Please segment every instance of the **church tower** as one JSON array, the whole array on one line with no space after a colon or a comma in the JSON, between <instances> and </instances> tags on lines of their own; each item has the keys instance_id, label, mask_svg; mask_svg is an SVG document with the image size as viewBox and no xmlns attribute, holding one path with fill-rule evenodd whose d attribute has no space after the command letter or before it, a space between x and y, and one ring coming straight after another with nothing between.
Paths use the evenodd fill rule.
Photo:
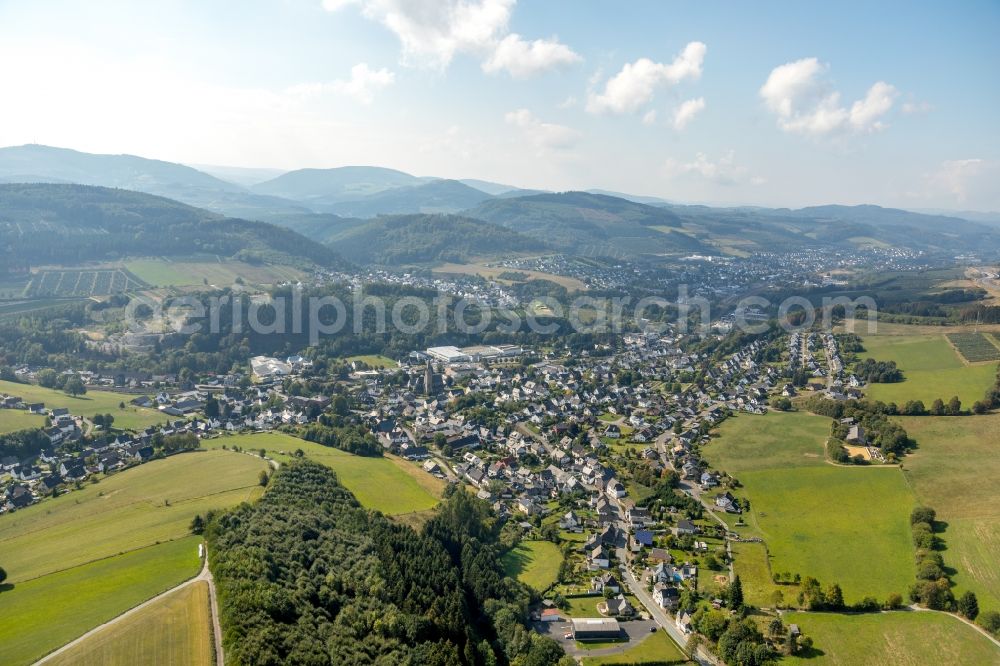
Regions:
<instances>
[{"instance_id":1,"label":"church tower","mask_svg":"<svg viewBox=\"0 0 1000 666\"><path fill-rule=\"evenodd\" d=\"M434 394L434 369L431 361L429 359L425 368L424 385L424 393L429 396Z\"/></svg>"}]
</instances>

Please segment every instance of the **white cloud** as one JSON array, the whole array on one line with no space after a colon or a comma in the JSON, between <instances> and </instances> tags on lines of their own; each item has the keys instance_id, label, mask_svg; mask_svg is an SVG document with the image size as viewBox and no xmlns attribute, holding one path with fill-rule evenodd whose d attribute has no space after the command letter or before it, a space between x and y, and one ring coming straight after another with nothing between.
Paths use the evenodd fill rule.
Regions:
<instances>
[{"instance_id":1,"label":"white cloud","mask_svg":"<svg viewBox=\"0 0 1000 666\"><path fill-rule=\"evenodd\" d=\"M578 102L577 98L574 96L568 96L561 102L556 106L561 109L566 109L571 108L576 106Z\"/></svg>"},{"instance_id":2,"label":"white cloud","mask_svg":"<svg viewBox=\"0 0 1000 666\"><path fill-rule=\"evenodd\" d=\"M509 33L509 20L517 0L323 0L323 7L329 11L338 11L349 5L358 5L364 17L378 22L395 34L402 45L402 60L403 64L445 69L457 54L465 53L484 58L482 69L489 73L507 72L514 78L525 78L546 70L579 62L582 58L569 47L559 42L556 38L527 40L515 33Z\"/></svg>"},{"instance_id":3,"label":"white cloud","mask_svg":"<svg viewBox=\"0 0 1000 666\"><path fill-rule=\"evenodd\" d=\"M649 126L655 124L657 118L657 114L656 110L650 110L643 116L642 120L643 124Z\"/></svg>"},{"instance_id":4,"label":"white cloud","mask_svg":"<svg viewBox=\"0 0 1000 666\"><path fill-rule=\"evenodd\" d=\"M350 80L336 80L330 83L310 83L293 86L286 91L291 95L306 98L318 96L327 92L332 92L351 97L363 104L370 104L374 98L374 94L392 84L395 79L395 75L385 67L374 71L365 63L360 63L352 67Z\"/></svg>"},{"instance_id":5,"label":"white cloud","mask_svg":"<svg viewBox=\"0 0 1000 666\"><path fill-rule=\"evenodd\" d=\"M663 170L665 176L672 179L683 176L693 175L720 185L730 186L746 183L757 185L765 182L763 178L750 176L748 168L736 163L734 151L731 150L713 162L707 155L701 152L697 153L695 159L687 163L681 163L673 159L666 160Z\"/></svg>"},{"instance_id":6,"label":"white cloud","mask_svg":"<svg viewBox=\"0 0 1000 666\"><path fill-rule=\"evenodd\" d=\"M405 64L445 68L457 53L485 53L491 50L507 31L511 12L516 0L364 0L324 0L323 7L330 11L337 11L349 5L358 5L366 18L377 21L396 35L402 46L402 59Z\"/></svg>"},{"instance_id":7,"label":"white cloud","mask_svg":"<svg viewBox=\"0 0 1000 666\"><path fill-rule=\"evenodd\" d=\"M822 76L828 67L813 57L784 64L773 69L759 93L770 110L777 115L779 127L788 132L815 135L825 135L837 132L850 131L860 133L878 131L886 128L881 118L890 111L898 94L896 87L881 81L872 85L863 99L855 101L849 108L842 106L840 93L831 89Z\"/></svg>"},{"instance_id":8,"label":"white cloud","mask_svg":"<svg viewBox=\"0 0 1000 666\"><path fill-rule=\"evenodd\" d=\"M547 70L576 63L583 59L578 54L555 38L548 40L540 39L532 41L526 41L517 34L510 34L497 45L492 55L481 65L484 71L490 74L506 70L513 78L526 78Z\"/></svg>"},{"instance_id":9,"label":"white cloud","mask_svg":"<svg viewBox=\"0 0 1000 666\"><path fill-rule=\"evenodd\" d=\"M706 104L703 97L684 101L675 111L673 117L673 126L675 130L681 131L705 108Z\"/></svg>"},{"instance_id":10,"label":"white cloud","mask_svg":"<svg viewBox=\"0 0 1000 666\"><path fill-rule=\"evenodd\" d=\"M581 135L577 131L561 125L543 122L527 109L523 108L505 114L505 122L519 129L540 150L563 150L573 147L578 141Z\"/></svg>"},{"instance_id":11,"label":"white cloud","mask_svg":"<svg viewBox=\"0 0 1000 666\"><path fill-rule=\"evenodd\" d=\"M927 185L924 189L924 194L930 195L942 193L950 197L956 204L988 207L1000 206L1000 200L994 184L1000 180L1000 163L980 158L945 160L935 172L925 177Z\"/></svg>"},{"instance_id":12,"label":"white cloud","mask_svg":"<svg viewBox=\"0 0 1000 666\"><path fill-rule=\"evenodd\" d=\"M625 64L621 71L607 81L602 93L591 93L586 109L592 113L626 113L635 111L650 101L658 87L676 84L688 78L695 79L700 77L707 46L701 42L690 42L670 64L657 63L647 58L641 58L634 62Z\"/></svg>"},{"instance_id":13,"label":"white cloud","mask_svg":"<svg viewBox=\"0 0 1000 666\"><path fill-rule=\"evenodd\" d=\"M907 115L920 115L929 113L933 110L933 106L929 103L925 101L918 102L908 101L901 104L901 111Z\"/></svg>"},{"instance_id":14,"label":"white cloud","mask_svg":"<svg viewBox=\"0 0 1000 666\"><path fill-rule=\"evenodd\" d=\"M890 110L898 93L892 85L879 81L872 85L865 98L854 102L851 108L849 122L856 131L877 131L885 128L880 118Z\"/></svg>"}]
</instances>

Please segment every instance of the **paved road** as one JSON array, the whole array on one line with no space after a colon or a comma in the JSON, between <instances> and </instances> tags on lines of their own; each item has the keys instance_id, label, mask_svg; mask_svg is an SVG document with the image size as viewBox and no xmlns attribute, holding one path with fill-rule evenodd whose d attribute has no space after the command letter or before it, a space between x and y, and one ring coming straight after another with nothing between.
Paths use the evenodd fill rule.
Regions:
<instances>
[{"instance_id":1,"label":"paved road","mask_svg":"<svg viewBox=\"0 0 1000 666\"><path fill-rule=\"evenodd\" d=\"M207 581L209 589L210 609L213 632L213 640L215 652L215 666L224 666L224 651L222 643L222 635L216 590L214 583L214 578L208 566L207 547L206 552L205 563L202 572L199 577Z\"/></svg>"},{"instance_id":2,"label":"paved road","mask_svg":"<svg viewBox=\"0 0 1000 666\"><path fill-rule=\"evenodd\" d=\"M630 591L643 605L652 618L658 623L679 646L683 647L687 645L688 637L678 629L675 623L655 602L644 586L635 577L627 566L621 573L623 579ZM705 648L699 647L698 652L695 656L695 660L703 666L715 666L720 663ZM624 561L625 554L624 549L619 549L619 560Z\"/></svg>"},{"instance_id":3,"label":"paved road","mask_svg":"<svg viewBox=\"0 0 1000 666\"><path fill-rule=\"evenodd\" d=\"M89 631L71 642L52 652L36 662L33 666L38 666L82 643L103 630L137 613L167 596L183 588L203 580L208 583L214 637L216 649L216 665L224 666L221 638L222 634L218 619L217 603L213 578L208 566L207 557L206 557L201 571L197 576L174 587L148 600Z\"/></svg>"}]
</instances>

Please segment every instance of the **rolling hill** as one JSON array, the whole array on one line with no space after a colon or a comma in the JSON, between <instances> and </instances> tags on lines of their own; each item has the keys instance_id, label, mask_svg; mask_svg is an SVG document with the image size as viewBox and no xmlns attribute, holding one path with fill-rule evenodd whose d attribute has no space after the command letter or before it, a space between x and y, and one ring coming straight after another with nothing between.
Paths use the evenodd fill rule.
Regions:
<instances>
[{"instance_id":1,"label":"rolling hill","mask_svg":"<svg viewBox=\"0 0 1000 666\"><path fill-rule=\"evenodd\" d=\"M34 264L78 264L82 262L114 260L127 256L187 256L200 253L294 265L317 264L331 267L344 263L332 250L289 229L265 223L229 218L168 199L132 191L80 185L34 183L0 185L0 248L7 257Z\"/></svg>"},{"instance_id":2,"label":"rolling hill","mask_svg":"<svg viewBox=\"0 0 1000 666\"><path fill-rule=\"evenodd\" d=\"M413 186L422 183L422 179L400 171L381 167L359 166L348 166L328 169L301 169L289 172L275 178L252 186L253 191L259 194L277 196L304 202L322 200L328 203L358 199L394 188Z\"/></svg>"},{"instance_id":3,"label":"rolling hill","mask_svg":"<svg viewBox=\"0 0 1000 666\"><path fill-rule=\"evenodd\" d=\"M364 166L297 170L251 185L255 180L274 174L274 170L207 167L223 178L189 166L128 155L100 155L38 145L0 148L0 183L80 184L132 190L164 197L225 216L274 222L322 242L365 224L360 219L386 215L453 213L499 225L540 241L552 249L570 253L624 257L646 254L791 251L819 247L862 248L903 248L938 255L992 252L1000 250L1000 228L985 221L964 219L957 215L928 214L874 206L817 206L799 209L747 207L723 208L669 203L662 199L598 190L556 193L525 190L478 179L451 180L415 176L394 169ZM71 254L70 248L38 248L42 255ZM93 255L94 247L76 249Z\"/></svg>"},{"instance_id":4,"label":"rolling hill","mask_svg":"<svg viewBox=\"0 0 1000 666\"><path fill-rule=\"evenodd\" d=\"M327 238L326 243L339 253L358 261L389 265L437 262L462 262L475 257L509 255L513 253L545 250L548 246L540 240L500 226L455 215L435 214L414 214L416 215L383 216L357 224L346 224Z\"/></svg>"},{"instance_id":5,"label":"rolling hill","mask_svg":"<svg viewBox=\"0 0 1000 666\"><path fill-rule=\"evenodd\" d=\"M671 211L610 196L583 192L548 193L512 198L492 199L462 213L467 216L497 224L549 243L563 251L602 255L615 255L704 251L711 250L704 243L682 232L679 218Z\"/></svg>"},{"instance_id":6,"label":"rolling hill","mask_svg":"<svg viewBox=\"0 0 1000 666\"><path fill-rule=\"evenodd\" d=\"M954 217L920 214L902 210L869 205L855 206L828 205L796 209L736 208L716 208L701 206L663 205L664 209L672 211L680 219L685 230L697 238L723 246L735 242L747 251L794 249L819 246L860 247L893 247L933 253L952 253L1000 249L1000 232L990 226Z\"/></svg>"},{"instance_id":7,"label":"rolling hill","mask_svg":"<svg viewBox=\"0 0 1000 666\"><path fill-rule=\"evenodd\" d=\"M308 212L308 208L295 202L253 193L240 186L184 165L129 155L104 155L87 153L66 149L33 144L13 147L0 148L0 183L71 183L134 190L168 198L225 215L255 218L262 214Z\"/></svg>"},{"instance_id":8,"label":"rolling hill","mask_svg":"<svg viewBox=\"0 0 1000 666\"><path fill-rule=\"evenodd\" d=\"M379 215L417 213L451 213L470 208L492 198L490 194L453 180L436 180L409 187L396 188L373 194L362 199L354 201L330 202L324 198L311 201L313 207L324 212L328 212L347 217L374 217Z\"/></svg>"}]
</instances>

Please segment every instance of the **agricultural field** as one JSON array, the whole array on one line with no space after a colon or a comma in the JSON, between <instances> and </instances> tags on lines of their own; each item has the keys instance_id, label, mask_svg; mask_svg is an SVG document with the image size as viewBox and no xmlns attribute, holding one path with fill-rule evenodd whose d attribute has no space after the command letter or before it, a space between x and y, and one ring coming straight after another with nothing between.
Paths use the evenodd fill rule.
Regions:
<instances>
[{"instance_id":1,"label":"agricultural field","mask_svg":"<svg viewBox=\"0 0 1000 666\"><path fill-rule=\"evenodd\" d=\"M4 434L20 430L38 428L43 426L45 421L45 417L38 414L31 414L25 410L9 409L0 409L0 434Z\"/></svg>"},{"instance_id":2,"label":"agricultural field","mask_svg":"<svg viewBox=\"0 0 1000 666\"><path fill-rule=\"evenodd\" d=\"M362 505L390 516L399 516L429 511L439 503L446 482L426 473L417 465L393 456L379 458L358 456L280 433L263 433L252 435L240 435L203 441L205 447L238 446L251 451L265 449L270 457L285 461L297 449L301 449L306 457L329 467L335 471L341 483L352 492Z\"/></svg>"},{"instance_id":3,"label":"agricultural field","mask_svg":"<svg viewBox=\"0 0 1000 666\"><path fill-rule=\"evenodd\" d=\"M201 565L198 555L199 537L185 538L117 555L14 585L0 594L0 663L11 666L28 664L131 608L197 575Z\"/></svg>"},{"instance_id":4,"label":"agricultural field","mask_svg":"<svg viewBox=\"0 0 1000 666\"><path fill-rule=\"evenodd\" d=\"M189 286L209 284L221 287L233 285L238 278L249 284L271 284L300 279L304 275L301 271L287 266L267 265L255 265L240 261L205 256L182 259L152 258L129 260L125 264L128 270L150 285L158 287L181 286Z\"/></svg>"},{"instance_id":5,"label":"agricultural field","mask_svg":"<svg viewBox=\"0 0 1000 666\"><path fill-rule=\"evenodd\" d=\"M0 551L9 582L17 585L59 571L155 544L182 538L189 534L189 525L192 518L211 509L222 509L256 498L263 491L258 482L259 472L265 468L265 462L250 456L221 451L180 453L162 460L155 460L104 478L100 482L0 517Z\"/></svg>"},{"instance_id":6,"label":"agricultural field","mask_svg":"<svg viewBox=\"0 0 1000 666\"><path fill-rule=\"evenodd\" d=\"M795 467L819 464L824 461L824 445L831 432L831 420L802 411L796 412L780 412L772 411L763 416L739 415L726 420L720 430L719 447L711 443L705 450L706 456L714 468L726 471L740 478L745 471Z\"/></svg>"},{"instance_id":7,"label":"agricultural field","mask_svg":"<svg viewBox=\"0 0 1000 666\"><path fill-rule=\"evenodd\" d=\"M980 416L956 417L909 417L898 419L917 444L917 449L903 460L904 474L912 486L920 503L937 509L939 520L947 525L943 535L947 548L942 554L947 565L957 570L953 577L956 596L968 589L977 593L981 609L1000 610L1000 520L1000 438L1000 413Z\"/></svg>"},{"instance_id":8,"label":"agricultural field","mask_svg":"<svg viewBox=\"0 0 1000 666\"><path fill-rule=\"evenodd\" d=\"M14 299L22 296L27 285L30 280L30 276L26 274L17 274L15 275L0 275L0 299Z\"/></svg>"},{"instance_id":9,"label":"agricultural field","mask_svg":"<svg viewBox=\"0 0 1000 666\"><path fill-rule=\"evenodd\" d=\"M983 333L975 332L971 333L952 333L945 336L966 361L970 363L975 363L1000 360L1000 349Z\"/></svg>"},{"instance_id":10,"label":"agricultural field","mask_svg":"<svg viewBox=\"0 0 1000 666\"><path fill-rule=\"evenodd\" d=\"M0 393L21 397L27 402L42 402L48 408L68 407L73 415L81 415L89 418L99 413L103 414L108 413L114 416L114 427L128 429L140 429L165 422L170 419L156 410L136 407L128 404L134 395L114 393L109 391L89 390L85 395L74 397L60 391L46 388L36 385L0 381ZM124 409L118 407L123 401L126 405Z\"/></svg>"},{"instance_id":11,"label":"agricultural field","mask_svg":"<svg viewBox=\"0 0 1000 666\"><path fill-rule=\"evenodd\" d=\"M345 363L360 362L368 365L373 368L385 368L394 369L398 367L397 362L390 358L382 355L359 355L348 357L343 359Z\"/></svg>"},{"instance_id":12,"label":"agricultural field","mask_svg":"<svg viewBox=\"0 0 1000 666\"><path fill-rule=\"evenodd\" d=\"M65 269L42 270L33 275L26 289L26 295L37 297L80 297L103 296L115 293L144 290L149 288L149 284L127 270L119 268L105 269L80 269L69 268Z\"/></svg>"},{"instance_id":13,"label":"agricultural field","mask_svg":"<svg viewBox=\"0 0 1000 666\"><path fill-rule=\"evenodd\" d=\"M586 285L577 278L536 271L488 266L484 264L472 263L460 264L446 263L432 269L433 273L460 275L477 275L484 278L508 284L513 284L511 280L500 278L501 274L524 273L532 280L546 280L562 286L571 291L583 291L587 289Z\"/></svg>"},{"instance_id":14,"label":"agricultural field","mask_svg":"<svg viewBox=\"0 0 1000 666\"><path fill-rule=\"evenodd\" d=\"M15 319L27 314L35 313L69 303L77 301L79 299L55 298L44 298L40 299L9 301L0 303L0 320L7 319Z\"/></svg>"},{"instance_id":15,"label":"agricultural field","mask_svg":"<svg viewBox=\"0 0 1000 666\"><path fill-rule=\"evenodd\" d=\"M641 664L645 663L656 664L683 664L689 662L678 647L669 637L665 631L660 630L644 639L637 645L619 654L600 657L583 657L583 666L601 666L617 664Z\"/></svg>"},{"instance_id":16,"label":"agricultural field","mask_svg":"<svg viewBox=\"0 0 1000 666\"><path fill-rule=\"evenodd\" d=\"M825 613L786 613L783 617L785 624L797 623L802 632L813 639L814 647L810 652L782 661L800 664L840 665L849 666L860 664L892 666L899 664L1000 664L1000 649L985 636L956 617L936 612L892 612L888 613L852 615Z\"/></svg>"},{"instance_id":17,"label":"agricultural field","mask_svg":"<svg viewBox=\"0 0 1000 666\"><path fill-rule=\"evenodd\" d=\"M152 604L93 635L80 644L45 662L50 666L86 666L140 664L183 664L191 666L211 666L213 658L208 582L198 581L170 594Z\"/></svg>"},{"instance_id":18,"label":"agricultural field","mask_svg":"<svg viewBox=\"0 0 1000 666\"><path fill-rule=\"evenodd\" d=\"M543 592L549 587L556 582L559 570L563 557L557 545L548 541L522 541L513 549L504 554L503 559L504 570L507 576L515 577L539 592Z\"/></svg>"},{"instance_id":19,"label":"agricultural field","mask_svg":"<svg viewBox=\"0 0 1000 666\"><path fill-rule=\"evenodd\" d=\"M894 361L903 372L905 378L903 382L869 385L865 393L871 398L901 405L910 400L922 400L927 407L938 397L946 402L956 394L967 408L983 397L986 391L993 383L996 372L996 363L966 365L942 334L932 335L889 335L865 336L863 341L866 351L859 354L859 358L873 358L884 361Z\"/></svg>"},{"instance_id":20,"label":"agricultural field","mask_svg":"<svg viewBox=\"0 0 1000 666\"><path fill-rule=\"evenodd\" d=\"M783 604L794 603L800 586L789 584L774 584L767 549L764 543L744 542L732 542L731 547L734 560L735 574L740 576L746 602L751 605L762 608L774 608L774 591L781 591ZM784 573L782 569L777 570Z\"/></svg>"},{"instance_id":21,"label":"agricultural field","mask_svg":"<svg viewBox=\"0 0 1000 666\"><path fill-rule=\"evenodd\" d=\"M746 535L762 537L768 546L770 571L816 577L825 585L839 583L849 604L869 594L882 600L892 592L905 593L915 576L908 517L915 500L898 467L839 467L826 462L823 450L830 419L809 414L772 412L764 416L741 415L724 421L717 437L702 452L713 468L724 470L736 477L743 485L735 494L750 499L751 511L744 517L750 528L737 530ZM750 575L746 583L757 600L769 605L774 586L759 577L764 573L759 550L751 553L752 560L735 568Z\"/></svg>"}]
</instances>

